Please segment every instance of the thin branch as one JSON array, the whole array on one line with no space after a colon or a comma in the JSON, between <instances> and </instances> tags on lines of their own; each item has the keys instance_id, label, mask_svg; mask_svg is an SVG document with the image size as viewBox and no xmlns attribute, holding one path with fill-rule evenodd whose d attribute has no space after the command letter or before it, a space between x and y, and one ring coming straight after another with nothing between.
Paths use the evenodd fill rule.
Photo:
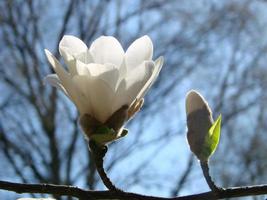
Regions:
<instances>
[{"instance_id":1,"label":"thin branch","mask_svg":"<svg viewBox=\"0 0 267 200\"><path fill-rule=\"evenodd\" d=\"M217 186L216 185L212 179L209 173L209 168L208 161L200 161L201 168L206 181L209 187L213 192L217 194L217 192L218 194L220 190L222 190L224 189Z\"/></svg>"},{"instance_id":2,"label":"thin branch","mask_svg":"<svg viewBox=\"0 0 267 200\"><path fill-rule=\"evenodd\" d=\"M99 146L93 141L89 141L89 147L92 153L93 158L95 162L96 168L101 179L104 184L109 190L114 191L120 191L111 181L107 175L104 169L103 164L103 159L108 149L106 146Z\"/></svg>"},{"instance_id":3,"label":"thin branch","mask_svg":"<svg viewBox=\"0 0 267 200\"><path fill-rule=\"evenodd\" d=\"M5 190L12 191L18 193L34 193L47 194L67 196L77 197L76 198L89 200L94 199L117 199L124 200L122 199L135 200L215 200L219 199L240 197L249 196L262 195L267 194L267 185L259 185L243 187L239 187L229 188L219 192L216 197L212 191L208 192L191 195L178 197L168 198L148 196L143 195L139 194L119 191L98 191L84 190L80 188L72 186L59 185L47 184L25 184L8 182L4 181L0 181L0 189Z\"/></svg>"}]
</instances>

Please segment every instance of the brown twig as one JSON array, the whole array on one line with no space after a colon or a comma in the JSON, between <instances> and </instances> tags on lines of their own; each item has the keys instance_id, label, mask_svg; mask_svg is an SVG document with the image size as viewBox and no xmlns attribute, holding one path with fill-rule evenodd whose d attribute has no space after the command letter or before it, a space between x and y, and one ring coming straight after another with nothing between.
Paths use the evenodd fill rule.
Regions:
<instances>
[{"instance_id":1,"label":"brown twig","mask_svg":"<svg viewBox=\"0 0 267 200\"><path fill-rule=\"evenodd\" d=\"M100 177L104 184L109 190L114 191L120 191L111 181L107 175L104 169L103 164L103 159L108 149L107 146L101 146L97 145L94 141L89 141L89 147L91 151L95 162L96 168L98 172Z\"/></svg>"},{"instance_id":2,"label":"brown twig","mask_svg":"<svg viewBox=\"0 0 267 200\"><path fill-rule=\"evenodd\" d=\"M209 173L209 168L208 161L200 161L201 168L206 181L210 189L216 194L223 190L224 189L217 186L216 185L212 179Z\"/></svg>"},{"instance_id":3,"label":"brown twig","mask_svg":"<svg viewBox=\"0 0 267 200\"><path fill-rule=\"evenodd\" d=\"M4 181L0 181L0 189L4 190L13 191L17 193L31 193L48 194L66 196L76 197L76 198L89 200L94 199L117 199L121 200L125 199L130 200L215 200L219 199L239 197L261 195L267 194L267 185L259 185L243 187L228 188L222 191L218 192L216 197L212 191L208 192L191 195L178 197L168 198L148 196L133 193L112 191L92 191L84 190L80 188L71 186L60 185L44 184L25 184L8 182Z\"/></svg>"}]
</instances>

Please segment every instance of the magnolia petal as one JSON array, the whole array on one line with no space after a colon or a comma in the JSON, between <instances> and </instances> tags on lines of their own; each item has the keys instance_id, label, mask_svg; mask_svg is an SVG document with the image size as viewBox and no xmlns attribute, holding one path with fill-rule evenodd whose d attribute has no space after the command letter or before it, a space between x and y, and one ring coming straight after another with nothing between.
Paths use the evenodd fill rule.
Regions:
<instances>
[{"instance_id":1,"label":"magnolia petal","mask_svg":"<svg viewBox=\"0 0 267 200\"><path fill-rule=\"evenodd\" d=\"M86 45L79 39L73 36L64 36L59 45L59 50L64 59L64 61L68 67L70 73L72 77L76 75L77 75L76 62L76 60L78 60L86 64L94 62L92 56L89 51ZM75 48L73 49L72 50L72 45Z\"/></svg>"},{"instance_id":2,"label":"magnolia petal","mask_svg":"<svg viewBox=\"0 0 267 200\"><path fill-rule=\"evenodd\" d=\"M74 36L69 35L65 35L62 39L59 44L59 51L62 56L63 56L65 64L67 65L70 72L71 76L73 76L77 74L76 65L75 59L81 59L83 63L84 61L88 62L92 62L92 57L86 52L90 52L89 51L86 45L78 38Z\"/></svg>"},{"instance_id":3,"label":"magnolia petal","mask_svg":"<svg viewBox=\"0 0 267 200\"><path fill-rule=\"evenodd\" d=\"M107 63L111 63L118 67L122 64L123 59L124 55L124 51L121 45L116 38L109 36L101 36L94 41L90 47L90 52L93 58L95 63L103 64Z\"/></svg>"},{"instance_id":4,"label":"magnolia petal","mask_svg":"<svg viewBox=\"0 0 267 200\"><path fill-rule=\"evenodd\" d=\"M64 61L67 66L71 76L72 77L76 75L77 75L76 63L76 59L71 55L65 51L62 52L62 53L64 60Z\"/></svg>"},{"instance_id":5,"label":"magnolia petal","mask_svg":"<svg viewBox=\"0 0 267 200\"><path fill-rule=\"evenodd\" d=\"M78 108L80 112L84 109L85 109L86 105L83 104L81 100L82 99L78 89L76 87L73 83L71 77L64 69L56 58L46 49L45 48L45 53L47 57L48 60L52 66L59 78L61 83L66 90L69 95L70 99L75 103Z\"/></svg>"},{"instance_id":6,"label":"magnolia petal","mask_svg":"<svg viewBox=\"0 0 267 200\"><path fill-rule=\"evenodd\" d=\"M143 87L144 85L151 77L155 68L154 63L153 61L145 61L139 66L130 72L130 73L126 79L127 87L126 85L128 95L131 97L131 102L135 99L138 94Z\"/></svg>"},{"instance_id":7,"label":"magnolia petal","mask_svg":"<svg viewBox=\"0 0 267 200\"><path fill-rule=\"evenodd\" d=\"M78 60L76 60L76 63L77 75L84 75L91 76L91 73L90 73L88 65Z\"/></svg>"},{"instance_id":8,"label":"magnolia petal","mask_svg":"<svg viewBox=\"0 0 267 200\"><path fill-rule=\"evenodd\" d=\"M123 59L123 61L119 69L119 77L120 81L124 78L126 77L127 73L127 69L125 61L125 59Z\"/></svg>"},{"instance_id":9,"label":"magnolia petal","mask_svg":"<svg viewBox=\"0 0 267 200\"><path fill-rule=\"evenodd\" d=\"M86 45L83 41L76 37L71 35L64 35L59 44L59 50L60 54L64 57L65 60L66 53L74 57L77 55L87 51L87 49L88 49ZM68 59L67 57L66 60Z\"/></svg>"},{"instance_id":10,"label":"magnolia petal","mask_svg":"<svg viewBox=\"0 0 267 200\"><path fill-rule=\"evenodd\" d=\"M111 89L115 92L117 85L117 84L119 77L119 70L115 65L107 63L104 65L91 63L87 65L87 69L89 70L92 77L103 80L110 88Z\"/></svg>"},{"instance_id":11,"label":"magnolia petal","mask_svg":"<svg viewBox=\"0 0 267 200\"><path fill-rule=\"evenodd\" d=\"M69 96L66 90L61 83L57 75L55 74L49 74L51 75L47 75L44 79L43 82L44 80L44 84L48 84L47 83L61 90L65 95L69 97Z\"/></svg>"},{"instance_id":12,"label":"magnolia petal","mask_svg":"<svg viewBox=\"0 0 267 200\"><path fill-rule=\"evenodd\" d=\"M93 115L92 110L91 100L90 95L91 89L92 91L90 80L90 76L86 75L77 75L73 77L72 80L81 95L79 100L84 106L84 107L80 114L82 115L85 114Z\"/></svg>"},{"instance_id":13,"label":"magnolia petal","mask_svg":"<svg viewBox=\"0 0 267 200\"><path fill-rule=\"evenodd\" d=\"M115 94L114 99L112 103L112 112L114 112L121 108L124 105L129 105L127 106L131 105L128 103L130 98L130 97L127 96L126 83L125 77L119 84Z\"/></svg>"},{"instance_id":14,"label":"magnolia petal","mask_svg":"<svg viewBox=\"0 0 267 200\"><path fill-rule=\"evenodd\" d=\"M148 60L152 60L153 50L153 44L149 36L146 35L140 38L139 38L132 43L127 50L125 54L126 64L128 70L130 70L140 65L143 61Z\"/></svg>"},{"instance_id":15,"label":"magnolia petal","mask_svg":"<svg viewBox=\"0 0 267 200\"><path fill-rule=\"evenodd\" d=\"M134 69L128 74L126 78L121 81L118 87L114 101L112 109L114 111L118 109L123 105L127 105L130 106L132 102L136 99L136 97L145 84L151 76L154 70L154 63L152 62L146 61Z\"/></svg>"},{"instance_id":16,"label":"magnolia petal","mask_svg":"<svg viewBox=\"0 0 267 200\"><path fill-rule=\"evenodd\" d=\"M162 68L164 61L164 59L161 55L155 62L155 68L151 76L141 90L137 96L137 99L142 99L150 88L154 83L156 80Z\"/></svg>"},{"instance_id":17,"label":"magnolia petal","mask_svg":"<svg viewBox=\"0 0 267 200\"><path fill-rule=\"evenodd\" d=\"M52 53L46 49L45 48L45 53L49 62L52 66L54 70L58 76L64 86L69 84L71 81L71 79L69 75L61 65L58 60L54 57Z\"/></svg>"},{"instance_id":18,"label":"magnolia petal","mask_svg":"<svg viewBox=\"0 0 267 200\"><path fill-rule=\"evenodd\" d=\"M95 78L94 77L91 81L91 89L90 94L93 112L94 113L94 117L99 121L103 123L112 115L112 105L111 107L115 94L115 93L106 82L101 79Z\"/></svg>"},{"instance_id":19,"label":"magnolia petal","mask_svg":"<svg viewBox=\"0 0 267 200\"><path fill-rule=\"evenodd\" d=\"M93 63L94 61L92 56L88 48L86 51L79 54L75 56L76 59L86 64Z\"/></svg>"}]
</instances>

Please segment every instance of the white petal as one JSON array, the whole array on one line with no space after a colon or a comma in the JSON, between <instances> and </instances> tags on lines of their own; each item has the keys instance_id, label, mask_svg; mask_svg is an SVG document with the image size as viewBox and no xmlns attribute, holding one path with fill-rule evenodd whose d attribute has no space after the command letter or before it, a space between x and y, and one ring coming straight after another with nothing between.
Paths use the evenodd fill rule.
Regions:
<instances>
[{"instance_id":1,"label":"white petal","mask_svg":"<svg viewBox=\"0 0 267 200\"><path fill-rule=\"evenodd\" d=\"M109 63L113 64L118 67L120 66L123 60L124 52L124 51L121 45L116 38L109 36L102 36L98 38L97 38L92 44L90 48L90 52L93 57L95 63L104 64Z\"/></svg>"},{"instance_id":2,"label":"white petal","mask_svg":"<svg viewBox=\"0 0 267 200\"><path fill-rule=\"evenodd\" d=\"M78 60L76 60L76 63L77 75L86 75L91 76L91 74L89 70L88 65Z\"/></svg>"},{"instance_id":3,"label":"white petal","mask_svg":"<svg viewBox=\"0 0 267 200\"><path fill-rule=\"evenodd\" d=\"M86 75L81 75L83 76L77 75L73 77L72 80L76 87L79 91L81 95L80 98L80 100L84 106L83 109L80 114L82 115L86 113L92 115L93 115L92 110L92 108L90 96L90 91L92 90L90 80L90 76Z\"/></svg>"},{"instance_id":4,"label":"white petal","mask_svg":"<svg viewBox=\"0 0 267 200\"><path fill-rule=\"evenodd\" d=\"M59 49L60 53L63 57L66 64L67 65L71 75L72 76L76 75L77 73L75 62L75 59L79 59L83 61L81 62L92 62L92 58L86 45L78 38L74 36L69 35L65 35L62 39L59 44Z\"/></svg>"},{"instance_id":5,"label":"white petal","mask_svg":"<svg viewBox=\"0 0 267 200\"><path fill-rule=\"evenodd\" d=\"M130 70L140 65L143 61L148 60L152 60L153 50L153 44L150 38L146 35L136 40L130 45L125 54L126 64L128 70Z\"/></svg>"},{"instance_id":6,"label":"white petal","mask_svg":"<svg viewBox=\"0 0 267 200\"><path fill-rule=\"evenodd\" d=\"M91 76L96 78L99 79L103 80L110 88L111 89L115 91L115 89L116 89L119 77L119 70L115 65L109 64L108 63L104 65L91 63L87 65L87 68L90 72Z\"/></svg>"},{"instance_id":7,"label":"white petal","mask_svg":"<svg viewBox=\"0 0 267 200\"><path fill-rule=\"evenodd\" d=\"M128 105L128 107L131 103L130 101L131 97L128 96L127 91L127 86L126 81L124 78L119 84L119 85L115 94L114 99L112 103L112 113L116 112L119 109L124 105Z\"/></svg>"},{"instance_id":8,"label":"white petal","mask_svg":"<svg viewBox=\"0 0 267 200\"><path fill-rule=\"evenodd\" d=\"M70 35L64 35L59 44L59 49L60 53L64 58L65 60L65 52L70 55L74 57L77 55L82 53L86 51L87 49L87 47L85 43L78 38L74 36Z\"/></svg>"},{"instance_id":9,"label":"white petal","mask_svg":"<svg viewBox=\"0 0 267 200\"><path fill-rule=\"evenodd\" d=\"M137 96L138 100L139 99L143 98L152 85L153 85L161 70L164 62L164 59L161 55L155 62L155 68L151 76L146 83Z\"/></svg>"},{"instance_id":10,"label":"white petal","mask_svg":"<svg viewBox=\"0 0 267 200\"><path fill-rule=\"evenodd\" d=\"M49 51L45 49L45 52L48 60L52 66L59 78L61 83L66 90L69 95L69 96L74 103L75 103L78 108L80 112L85 108L85 106L81 100L81 96L80 92L72 81L71 77L64 69L59 62Z\"/></svg>"},{"instance_id":11,"label":"white petal","mask_svg":"<svg viewBox=\"0 0 267 200\"><path fill-rule=\"evenodd\" d=\"M65 95L69 97L68 93L67 92L61 83L57 75L55 74L49 74L51 75L47 75L44 79L45 80L43 80L46 85L47 83L59 89L64 92Z\"/></svg>"},{"instance_id":12,"label":"white petal","mask_svg":"<svg viewBox=\"0 0 267 200\"><path fill-rule=\"evenodd\" d=\"M77 75L76 63L76 59L71 55L64 51L65 52L61 54L65 55L63 56L65 64L66 64L70 73L71 77L75 76L76 75Z\"/></svg>"},{"instance_id":13,"label":"white petal","mask_svg":"<svg viewBox=\"0 0 267 200\"><path fill-rule=\"evenodd\" d=\"M106 82L100 79L96 78L91 80L91 89L90 94L93 112L96 119L103 123L112 115L112 104L115 94L115 93L109 86Z\"/></svg>"},{"instance_id":14,"label":"white petal","mask_svg":"<svg viewBox=\"0 0 267 200\"><path fill-rule=\"evenodd\" d=\"M68 67L69 70L72 77L76 75L77 73L75 59L78 56L80 56L87 53L88 49L87 46L78 38L74 36L70 35L64 35L59 44L59 51L61 56L63 56L64 60L64 61Z\"/></svg>"},{"instance_id":15,"label":"white petal","mask_svg":"<svg viewBox=\"0 0 267 200\"><path fill-rule=\"evenodd\" d=\"M126 85L128 95L131 96L132 102L134 99L143 87L146 82L148 81L152 74L154 70L154 63L151 61L145 61L140 65L130 72L126 79Z\"/></svg>"},{"instance_id":16,"label":"white petal","mask_svg":"<svg viewBox=\"0 0 267 200\"><path fill-rule=\"evenodd\" d=\"M93 63L94 61L92 56L89 50L86 50L86 51L76 55L75 58L80 61L86 64Z\"/></svg>"},{"instance_id":17,"label":"white petal","mask_svg":"<svg viewBox=\"0 0 267 200\"><path fill-rule=\"evenodd\" d=\"M52 66L54 70L58 76L64 86L66 83L66 85L69 84L70 79L71 80L69 75L61 65L57 59L53 56L53 54L46 49L45 48L45 53L47 57L48 60Z\"/></svg>"},{"instance_id":18,"label":"white petal","mask_svg":"<svg viewBox=\"0 0 267 200\"><path fill-rule=\"evenodd\" d=\"M127 73L127 69L125 61L125 59L123 59L123 61L119 69L119 79L121 80L126 77Z\"/></svg>"},{"instance_id":19,"label":"white petal","mask_svg":"<svg viewBox=\"0 0 267 200\"><path fill-rule=\"evenodd\" d=\"M149 62L147 61L142 63L142 64L135 68L128 74L126 78L122 80L117 90L112 109L114 111L120 108L121 106L126 105L130 106L132 102L136 99L136 97L145 84L151 76L154 70L154 66L153 62Z\"/></svg>"}]
</instances>

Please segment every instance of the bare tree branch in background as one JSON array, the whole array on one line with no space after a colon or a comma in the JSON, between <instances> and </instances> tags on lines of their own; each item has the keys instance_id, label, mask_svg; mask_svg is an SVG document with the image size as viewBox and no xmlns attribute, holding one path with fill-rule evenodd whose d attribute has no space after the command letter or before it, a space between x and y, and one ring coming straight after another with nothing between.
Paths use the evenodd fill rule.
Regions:
<instances>
[{"instance_id":1,"label":"bare tree branch in background","mask_svg":"<svg viewBox=\"0 0 267 200\"><path fill-rule=\"evenodd\" d=\"M1 168L5 165L9 166L0 178L17 178L24 183L37 182L72 185L78 185L92 190L102 188L89 152L81 134L77 122L77 114L70 102L54 89L43 84L43 77L52 71L44 57L43 48L49 48L59 58L58 43L64 34L75 34L88 44L100 35L115 35L127 47L135 38L148 33L155 43L155 55L164 55L165 59L164 67L160 76L147 97L142 111L134 120L129 123L130 133L126 139L110 145L110 152L107 158L106 168L119 185L128 190L135 190L141 187L148 193L156 191L160 188L164 196L179 194L187 188L188 192L197 190L199 188L187 187L192 180L197 179L192 155L177 155L184 152L177 148L169 149L173 142L181 142L176 146L183 147L185 129L183 109L184 97L187 90L193 88L201 90L210 99L216 115L221 112L223 116L223 131L221 144L213 162L216 180L226 186L250 184L258 184L266 179L267 166L265 157L266 147L262 141L266 141L266 91L267 87L266 76L266 52L267 42L265 38L267 19L263 14L267 7L265 1L215 1L203 0L196 2L192 0L166 1L162 0L134 1L69 0L61 1L43 0L37 1L27 0L23 1L5 0L0 2L0 128L0 144Z\"/></svg>"}]
</instances>

